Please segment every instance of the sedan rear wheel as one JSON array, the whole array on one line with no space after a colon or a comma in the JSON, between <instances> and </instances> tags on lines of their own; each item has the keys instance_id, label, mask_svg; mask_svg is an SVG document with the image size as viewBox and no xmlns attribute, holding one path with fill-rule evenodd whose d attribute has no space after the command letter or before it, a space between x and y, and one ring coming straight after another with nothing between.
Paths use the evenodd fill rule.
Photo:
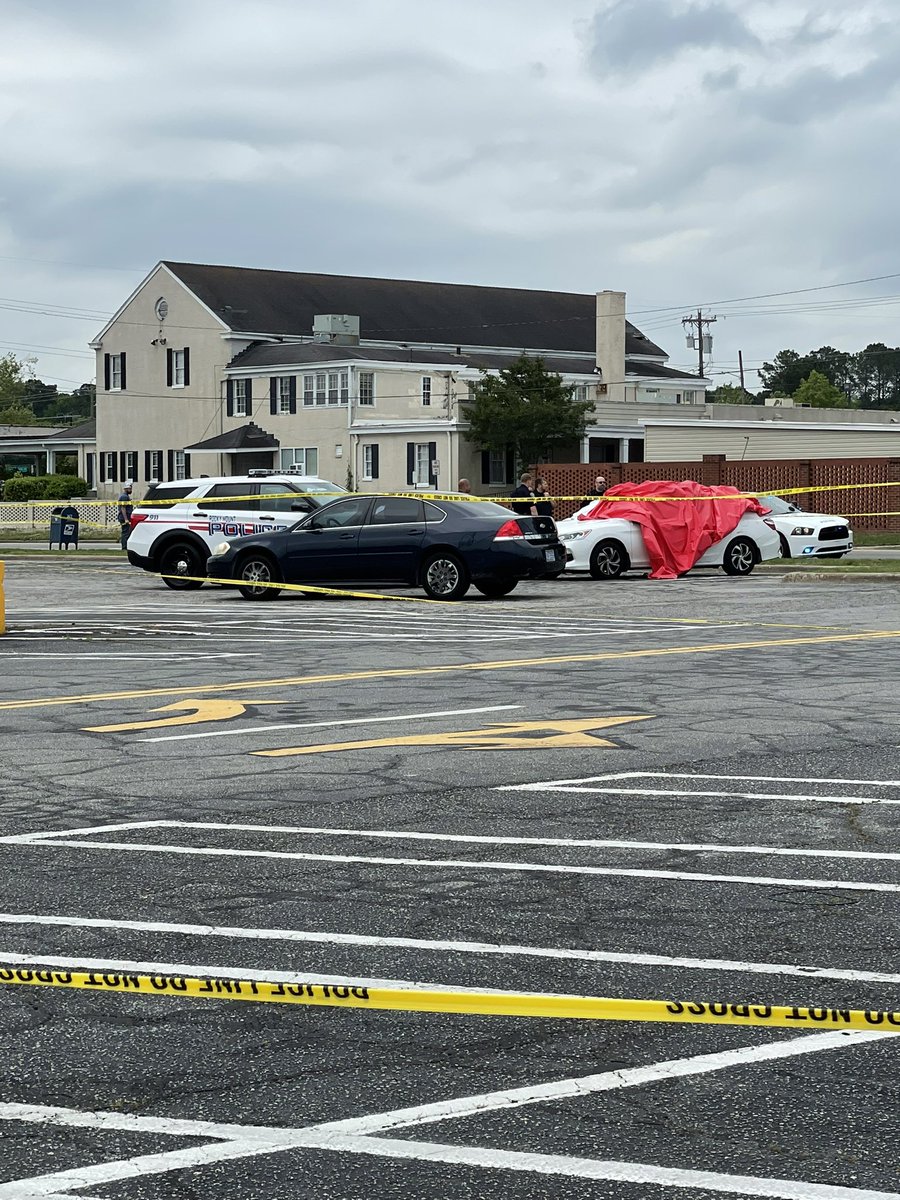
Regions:
<instances>
[{"instance_id":1,"label":"sedan rear wheel","mask_svg":"<svg viewBox=\"0 0 900 1200\"><path fill-rule=\"evenodd\" d=\"M450 552L437 552L426 560L422 573L422 585L425 592L431 599L449 601L460 600L469 589L469 577L464 563Z\"/></svg>"},{"instance_id":2,"label":"sedan rear wheel","mask_svg":"<svg viewBox=\"0 0 900 1200\"><path fill-rule=\"evenodd\" d=\"M726 574L740 576L750 575L757 560L757 552L754 543L746 538L736 538L727 545L723 560L723 570Z\"/></svg>"},{"instance_id":3,"label":"sedan rear wheel","mask_svg":"<svg viewBox=\"0 0 900 1200\"><path fill-rule=\"evenodd\" d=\"M255 601L270 601L277 597L282 589L276 585L282 581L277 568L271 559L263 555L251 555L241 561L237 575L244 585L238 588L244 599Z\"/></svg>"},{"instance_id":4,"label":"sedan rear wheel","mask_svg":"<svg viewBox=\"0 0 900 1200\"><path fill-rule=\"evenodd\" d=\"M590 557L589 570L591 577L596 580L601 580L617 578L628 568L628 558L625 550L621 543L611 539L606 539L596 545Z\"/></svg>"}]
</instances>

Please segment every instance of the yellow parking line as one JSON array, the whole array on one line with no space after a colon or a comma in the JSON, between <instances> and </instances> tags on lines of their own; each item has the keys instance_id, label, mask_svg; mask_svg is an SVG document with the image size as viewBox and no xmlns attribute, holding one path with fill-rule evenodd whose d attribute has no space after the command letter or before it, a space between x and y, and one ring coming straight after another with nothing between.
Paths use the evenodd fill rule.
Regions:
<instances>
[{"instance_id":1,"label":"yellow parking line","mask_svg":"<svg viewBox=\"0 0 900 1200\"><path fill-rule=\"evenodd\" d=\"M406 678L455 673L508 670L579 663L591 663L762 649L895 639L900 637L898 630L753 641L720 643L622 651L560 655L418 667L378 669L207 685L194 683L188 686L141 689L102 693L91 693L0 702L0 711L105 702L150 697L223 693L374 679Z\"/></svg>"}]
</instances>

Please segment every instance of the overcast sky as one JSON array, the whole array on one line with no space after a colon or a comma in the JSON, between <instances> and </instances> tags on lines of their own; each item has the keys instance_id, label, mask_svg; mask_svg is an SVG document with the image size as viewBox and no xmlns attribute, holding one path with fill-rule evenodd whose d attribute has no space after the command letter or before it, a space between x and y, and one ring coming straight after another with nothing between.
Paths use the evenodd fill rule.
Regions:
<instances>
[{"instance_id":1,"label":"overcast sky","mask_svg":"<svg viewBox=\"0 0 900 1200\"><path fill-rule=\"evenodd\" d=\"M782 349L900 342L895 326L900 278L734 305L735 299L900 273L896 239L900 26L890 0L452 0L55 0L0 0L0 319L0 351L37 356L36 374L63 389L94 377L87 341L160 258L261 267L582 291L624 289L631 318L669 351L673 366L697 362L685 345L679 318L700 304L717 314L713 371L735 371L739 348L750 368Z\"/></svg>"}]
</instances>

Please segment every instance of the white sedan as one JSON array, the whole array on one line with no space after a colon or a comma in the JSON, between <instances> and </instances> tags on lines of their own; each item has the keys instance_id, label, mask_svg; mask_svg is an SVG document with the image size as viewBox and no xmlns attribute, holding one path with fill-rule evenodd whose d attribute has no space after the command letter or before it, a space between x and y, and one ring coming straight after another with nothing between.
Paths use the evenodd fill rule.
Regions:
<instances>
[{"instance_id":1,"label":"white sedan","mask_svg":"<svg viewBox=\"0 0 900 1200\"><path fill-rule=\"evenodd\" d=\"M780 535L782 557L841 557L853 549L853 533L846 518L823 514L806 512L796 505L776 496L760 496L760 503L771 510L768 517Z\"/></svg>"},{"instance_id":2,"label":"white sedan","mask_svg":"<svg viewBox=\"0 0 900 1200\"><path fill-rule=\"evenodd\" d=\"M628 570L649 570L651 566L640 525L623 518L605 518L578 520L574 516L557 523L558 536L567 551L566 572L588 572L592 578L600 580L616 578ZM735 529L708 549L693 566L699 567L722 568L727 575L749 575L758 562L781 557L781 545L779 535L769 520L752 513L744 513Z\"/></svg>"}]
</instances>

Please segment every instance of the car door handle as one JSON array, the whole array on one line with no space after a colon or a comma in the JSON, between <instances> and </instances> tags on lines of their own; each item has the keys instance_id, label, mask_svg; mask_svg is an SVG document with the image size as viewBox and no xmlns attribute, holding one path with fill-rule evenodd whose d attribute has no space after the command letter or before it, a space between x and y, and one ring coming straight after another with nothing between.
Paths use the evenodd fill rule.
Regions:
<instances>
[{"instance_id":1,"label":"car door handle","mask_svg":"<svg viewBox=\"0 0 900 1200\"><path fill-rule=\"evenodd\" d=\"M408 530L408 536L422 536L425 532L423 528Z\"/></svg>"},{"instance_id":2,"label":"car door handle","mask_svg":"<svg viewBox=\"0 0 900 1200\"><path fill-rule=\"evenodd\" d=\"M348 533L340 534L340 540L347 540L352 539L356 537L356 533Z\"/></svg>"},{"instance_id":3,"label":"car door handle","mask_svg":"<svg viewBox=\"0 0 900 1200\"><path fill-rule=\"evenodd\" d=\"M262 514L259 519L266 521L271 521L275 520L274 515Z\"/></svg>"}]
</instances>

